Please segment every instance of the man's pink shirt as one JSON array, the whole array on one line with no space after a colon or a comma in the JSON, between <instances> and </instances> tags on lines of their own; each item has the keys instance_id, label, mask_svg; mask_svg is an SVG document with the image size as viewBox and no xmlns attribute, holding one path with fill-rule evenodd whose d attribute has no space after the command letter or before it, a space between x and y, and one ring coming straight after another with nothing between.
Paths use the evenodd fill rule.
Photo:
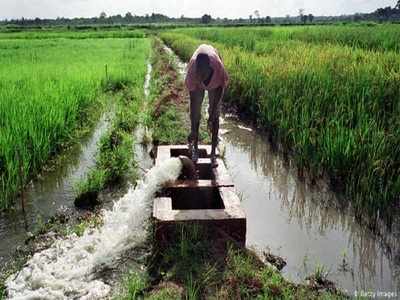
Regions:
<instances>
[{"instance_id":1,"label":"man's pink shirt","mask_svg":"<svg viewBox=\"0 0 400 300\"><path fill-rule=\"evenodd\" d=\"M188 64L187 69L187 73L185 81L186 86L189 91L202 90L210 90L215 89L221 87L226 88L228 84L229 78L222 61L218 54L217 50L213 47L209 45L203 44L198 47L198 48L193 55ZM211 79L208 85L205 87L204 83L197 79L196 72L196 59L198 54L207 54L210 60L210 64L214 71Z\"/></svg>"}]
</instances>

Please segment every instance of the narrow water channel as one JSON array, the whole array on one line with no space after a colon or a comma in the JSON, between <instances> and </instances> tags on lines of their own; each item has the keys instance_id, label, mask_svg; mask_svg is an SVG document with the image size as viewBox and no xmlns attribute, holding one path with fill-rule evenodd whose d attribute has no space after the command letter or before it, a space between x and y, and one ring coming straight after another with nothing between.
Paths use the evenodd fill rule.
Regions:
<instances>
[{"instance_id":1,"label":"narrow water channel","mask_svg":"<svg viewBox=\"0 0 400 300\"><path fill-rule=\"evenodd\" d=\"M396 220L391 233L382 225L378 235L373 233L366 227L358 224L350 209L341 208L335 196L329 189L327 184L320 183L317 187L312 187L297 177L297 169L272 150L267 138L263 134L245 124L232 115L226 115L221 120L221 130L220 134L225 154L225 162L243 204L247 217L247 238L246 245L260 253L270 251L285 258L287 264L282 273L289 279L299 282L322 266L328 273L328 279L332 280L351 295L356 291L361 292L375 291L398 292L400 288L400 222ZM181 75L185 74L186 65L176 56L170 48L164 47L174 57Z\"/></svg>"},{"instance_id":2,"label":"narrow water channel","mask_svg":"<svg viewBox=\"0 0 400 300\"><path fill-rule=\"evenodd\" d=\"M355 291L398 291L400 286L400 264L399 260L400 250L400 235L388 232L382 237L375 235L367 227L359 225L350 211L340 209L334 194L325 187L312 187L298 178L296 169L285 161L281 156L273 152L266 138L260 133L245 126L235 118L229 117L224 119L222 127L226 132L221 136L225 147L225 159L227 167L240 194L247 217L247 247L254 247L258 252L269 251L285 258L288 265L282 270L287 277L295 281L300 281L315 270L317 266L324 266L329 273L328 278L353 295Z\"/></svg>"},{"instance_id":3,"label":"narrow water channel","mask_svg":"<svg viewBox=\"0 0 400 300\"><path fill-rule=\"evenodd\" d=\"M40 178L34 180L27 188L24 193L26 206L24 215L18 204L15 211L1 214L0 222L0 264L3 264L10 259L18 246L22 245L30 232L34 231L36 227L55 215L57 211L73 208L74 198L76 197L75 184L84 178L87 173L95 164L95 158L97 151L97 146L101 137L108 128L112 117L113 112L109 112L102 115L91 134L84 138L65 153L61 163L56 166L54 170L44 172Z\"/></svg>"}]
</instances>

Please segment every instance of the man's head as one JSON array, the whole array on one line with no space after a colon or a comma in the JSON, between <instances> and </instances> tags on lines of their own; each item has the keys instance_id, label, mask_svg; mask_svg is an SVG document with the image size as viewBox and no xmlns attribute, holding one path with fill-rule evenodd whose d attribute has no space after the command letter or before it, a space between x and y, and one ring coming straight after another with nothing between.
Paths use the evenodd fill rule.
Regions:
<instances>
[{"instance_id":1,"label":"man's head","mask_svg":"<svg viewBox=\"0 0 400 300\"><path fill-rule=\"evenodd\" d=\"M212 69L210 64L210 60L208 56L208 55L201 53L197 55L196 62L196 74L198 78L200 81L204 81L208 79L212 73L213 70Z\"/></svg>"}]
</instances>

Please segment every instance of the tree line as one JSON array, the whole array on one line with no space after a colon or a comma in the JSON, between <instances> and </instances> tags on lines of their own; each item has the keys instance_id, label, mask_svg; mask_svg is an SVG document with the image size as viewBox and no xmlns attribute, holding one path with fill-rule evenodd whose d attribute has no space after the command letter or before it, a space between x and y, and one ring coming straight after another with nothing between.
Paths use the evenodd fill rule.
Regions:
<instances>
[{"instance_id":1,"label":"tree line","mask_svg":"<svg viewBox=\"0 0 400 300\"><path fill-rule=\"evenodd\" d=\"M305 9L299 9L299 16L293 16L287 15L284 17L279 17L261 16L260 11L256 10L247 18L227 19L229 18L214 18L210 15L206 14L198 18L188 18L183 15L178 18L173 18L162 14L154 13L141 16L128 12L124 15L119 14L108 16L104 11L98 17L84 18L68 18L44 19L39 18L29 19L25 18L0 21L0 25L33 26L69 26L92 25L120 25L137 24L170 23L199 24L267 24L278 23L297 24L302 23L304 24L318 22L318 23L348 21L400 21L400 0L398 0L394 7L389 7L380 8L371 13L325 17L321 16L315 16L310 13L305 13Z\"/></svg>"}]
</instances>

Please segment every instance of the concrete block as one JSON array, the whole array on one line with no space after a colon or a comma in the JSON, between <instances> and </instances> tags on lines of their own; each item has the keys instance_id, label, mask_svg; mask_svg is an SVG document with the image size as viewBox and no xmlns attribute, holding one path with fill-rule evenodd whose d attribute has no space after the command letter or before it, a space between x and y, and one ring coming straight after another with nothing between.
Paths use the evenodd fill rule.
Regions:
<instances>
[{"instance_id":1,"label":"concrete block","mask_svg":"<svg viewBox=\"0 0 400 300\"><path fill-rule=\"evenodd\" d=\"M246 239L246 216L236 193L231 179L222 160L218 159L219 167L211 169L211 162L209 156L211 150L211 146L199 145L200 157L197 166L199 174L199 180L182 180L180 179L165 186L162 191L154 201L153 212L153 217L155 221L156 239L163 243L169 240L176 224L200 224L205 226L216 234L216 238L229 238L244 246ZM157 153L157 164L168 158L187 154L187 146L177 145L170 146L159 146Z\"/></svg>"}]
</instances>

